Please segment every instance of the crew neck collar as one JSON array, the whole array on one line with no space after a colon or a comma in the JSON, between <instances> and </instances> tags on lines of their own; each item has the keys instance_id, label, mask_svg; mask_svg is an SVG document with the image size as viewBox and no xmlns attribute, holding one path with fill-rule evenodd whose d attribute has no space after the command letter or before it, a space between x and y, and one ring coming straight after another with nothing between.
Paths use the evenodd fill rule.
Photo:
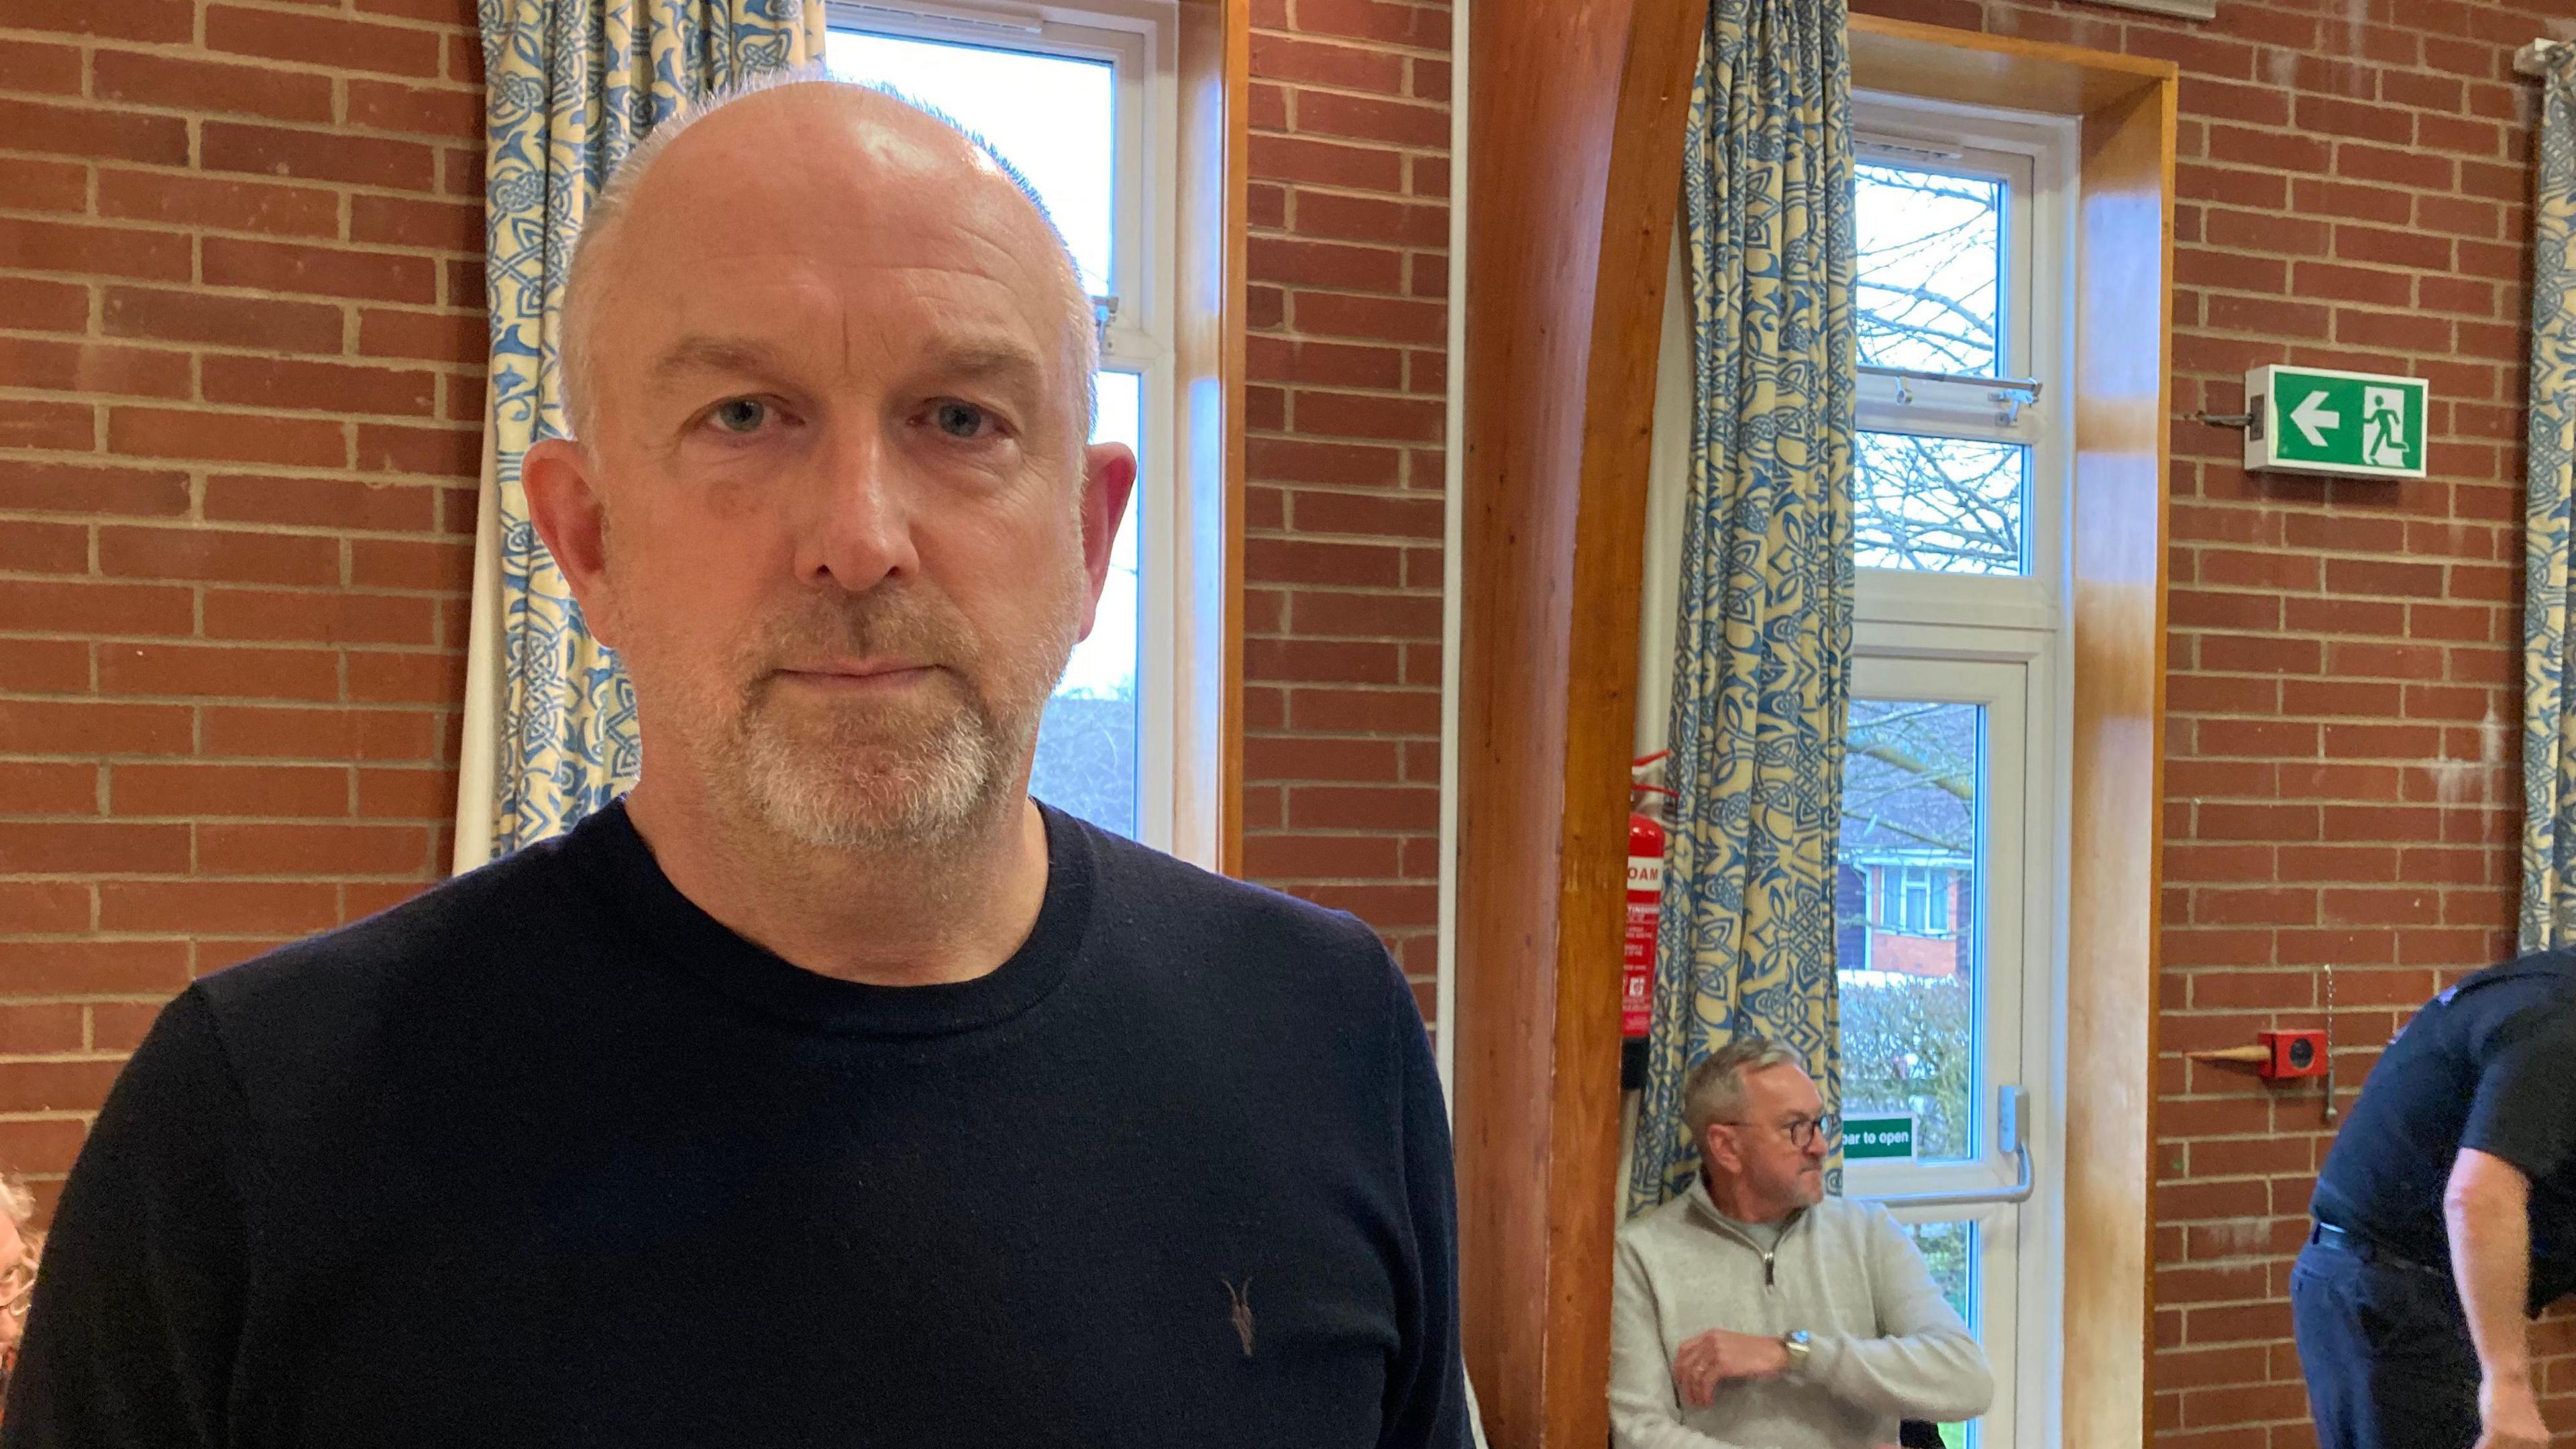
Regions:
<instances>
[{"instance_id":1,"label":"crew neck collar","mask_svg":"<svg viewBox=\"0 0 2576 1449\"><path fill-rule=\"evenodd\" d=\"M737 1004L796 1025L839 1034L924 1038L968 1032L1007 1020L1036 1004L1061 984L1080 955L1092 915L1093 846L1080 822L1041 804L1050 866L1041 909L1026 941L994 971L964 982L892 987L845 981L798 966L725 927L672 884L634 827L621 797L579 824L564 843L564 852L611 907L612 920L638 938L645 954Z\"/></svg>"}]
</instances>

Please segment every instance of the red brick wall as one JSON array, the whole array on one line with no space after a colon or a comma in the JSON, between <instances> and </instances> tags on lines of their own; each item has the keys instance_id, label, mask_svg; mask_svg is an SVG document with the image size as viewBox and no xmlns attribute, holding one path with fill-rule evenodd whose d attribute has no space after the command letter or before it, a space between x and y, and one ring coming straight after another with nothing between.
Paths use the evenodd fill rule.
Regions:
<instances>
[{"instance_id":1,"label":"red brick wall","mask_svg":"<svg viewBox=\"0 0 2576 1449\"><path fill-rule=\"evenodd\" d=\"M1368 919L1396 950L1430 1015L1436 916L1447 266L1450 12L1445 5L1363 0L1252 0L1244 792L1246 874Z\"/></svg>"},{"instance_id":2,"label":"red brick wall","mask_svg":"<svg viewBox=\"0 0 2576 1449\"><path fill-rule=\"evenodd\" d=\"M0 1164L31 1173L48 1196L113 1074L162 1001L191 979L285 939L369 913L445 873L482 402L481 97L472 0L252 4L209 0L24 0L0 4Z\"/></svg>"},{"instance_id":3,"label":"red brick wall","mask_svg":"<svg viewBox=\"0 0 2576 1449\"><path fill-rule=\"evenodd\" d=\"M2040 0L1854 0L1859 11L2170 59L2182 66L2177 215L2168 750L2157 1209L2155 1411L2160 1443L2234 1449L2312 1444L2284 1295L2316 1166L2332 1137L2315 1085L2271 1089L2232 1069L2186 1063L2183 1051L2249 1043L2258 1027L2321 1024L2320 964L2335 966L2338 1082L2347 1100L2398 1023L2440 983L2510 952L2518 891L2519 530L2534 88L2511 74L2512 50L2570 17L2563 0L2470 4L2449 0L2220 0L2218 20L2197 25ZM2431 479L2399 484L2248 476L2238 465L2240 435L2187 421L2193 410L2236 411L2245 367L2283 360L2431 378ZM2545 1329L2553 1421L2576 1430L2576 1340L2562 1316Z\"/></svg>"},{"instance_id":4,"label":"red brick wall","mask_svg":"<svg viewBox=\"0 0 2576 1449\"><path fill-rule=\"evenodd\" d=\"M52 1189L120 1062L161 1002L194 975L378 908L443 875L448 853L483 360L479 55L470 0L33 0L0 6L0 1160ZM1248 874L1364 915L1386 933L1429 1001L1435 919L1449 11L1381 0L1260 0L1254 41L1246 782Z\"/></svg>"}]
</instances>

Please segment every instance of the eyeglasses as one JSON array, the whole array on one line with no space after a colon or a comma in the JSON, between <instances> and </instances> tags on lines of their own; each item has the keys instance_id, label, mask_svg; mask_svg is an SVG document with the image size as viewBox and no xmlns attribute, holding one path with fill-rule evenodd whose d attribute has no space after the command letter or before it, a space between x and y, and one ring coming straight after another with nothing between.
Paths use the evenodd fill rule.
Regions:
<instances>
[{"instance_id":1,"label":"eyeglasses","mask_svg":"<svg viewBox=\"0 0 2576 1449\"><path fill-rule=\"evenodd\" d=\"M1804 1150L1821 1136L1829 1141L1839 1136L1842 1121L1838 1114L1829 1112L1813 1116L1803 1116L1775 1126L1786 1133L1793 1147ZM1742 1122L1727 1122L1722 1125L1741 1127L1760 1125Z\"/></svg>"}]
</instances>

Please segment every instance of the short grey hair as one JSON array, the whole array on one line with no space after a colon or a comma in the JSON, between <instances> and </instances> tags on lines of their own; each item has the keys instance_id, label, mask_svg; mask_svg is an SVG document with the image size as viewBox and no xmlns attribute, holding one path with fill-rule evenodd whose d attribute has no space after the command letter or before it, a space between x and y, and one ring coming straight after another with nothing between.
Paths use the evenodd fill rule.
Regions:
<instances>
[{"instance_id":1,"label":"short grey hair","mask_svg":"<svg viewBox=\"0 0 2576 1449\"><path fill-rule=\"evenodd\" d=\"M881 95L952 130L986 158L1029 200L1053 237L1073 293L1069 323L1081 354L1077 364L1077 415L1082 439L1088 440L1095 421L1099 338L1090 301L1069 247L1031 180L980 135L940 110L889 88L835 78L818 66L774 72L703 95L652 128L616 165L587 208L569 260L559 320L560 394L573 438L587 440L596 418L590 333L604 283L601 258L620 229L635 192L654 163L686 130L720 110L755 95L791 86L815 85Z\"/></svg>"},{"instance_id":2,"label":"short grey hair","mask_svg":"<svg viewBox=\"0 0 2576 1449\"><path fill-rule=\"evenodd\" d=\"M1682 1097L1683 1118L1695 1145L1705 1142L1706 1128L1716 1122L1732 1119L1744 1109L1745 1079L1752 1072L1783 1065L1805 1066L1802 1055L1757 1033L1743 1032L1693 1067L1685 1078Z\"/></svg>"}]
</instances>

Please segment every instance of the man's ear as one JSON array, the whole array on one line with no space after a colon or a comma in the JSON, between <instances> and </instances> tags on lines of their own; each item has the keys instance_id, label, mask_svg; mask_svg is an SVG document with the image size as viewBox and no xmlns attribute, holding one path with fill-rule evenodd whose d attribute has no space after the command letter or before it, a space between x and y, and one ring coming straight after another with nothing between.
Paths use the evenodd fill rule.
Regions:
<instances>
[{"instance_id":1,"label":"man's ear","mask_svg":"<svg viewBox=\"0 0 2576 1449\"><path fill-rule=\"evenodd\" d=\"M1731 1173L1739 1172L1743 1164L1732 1133L1724 1123L1710 1123L1702 1132L1700 1145L1704 1160L1707 1164L1721 1168Z\"/></svg>"},{"instance_id":2,"label":"man's ear","mask_svg":"<svg viewBox=\"0 0 2576 1449\"><path fill-rule=\"evenodd\" d=\"M1117 534L1132 499L1137 470L1134 453L1121 442L1087 445L1079 511L1088 588L1080 636L1087 639L1094 626L1098 602L1103 592Z\"/></svg>"},{"instance_id":3,"label":"man's ear","mask_svg":"<svg viewBox=\"0 0 2576 1449\"><path fill-rule=\"evenodd\" d=\"M595 464L583 446L570 439L551 438L532 443L522 461L522 483L533 524L582 610L585 625L598 641L614 649L617 624L607 572L604 511Z\"/></svg>"}]
</instances>

